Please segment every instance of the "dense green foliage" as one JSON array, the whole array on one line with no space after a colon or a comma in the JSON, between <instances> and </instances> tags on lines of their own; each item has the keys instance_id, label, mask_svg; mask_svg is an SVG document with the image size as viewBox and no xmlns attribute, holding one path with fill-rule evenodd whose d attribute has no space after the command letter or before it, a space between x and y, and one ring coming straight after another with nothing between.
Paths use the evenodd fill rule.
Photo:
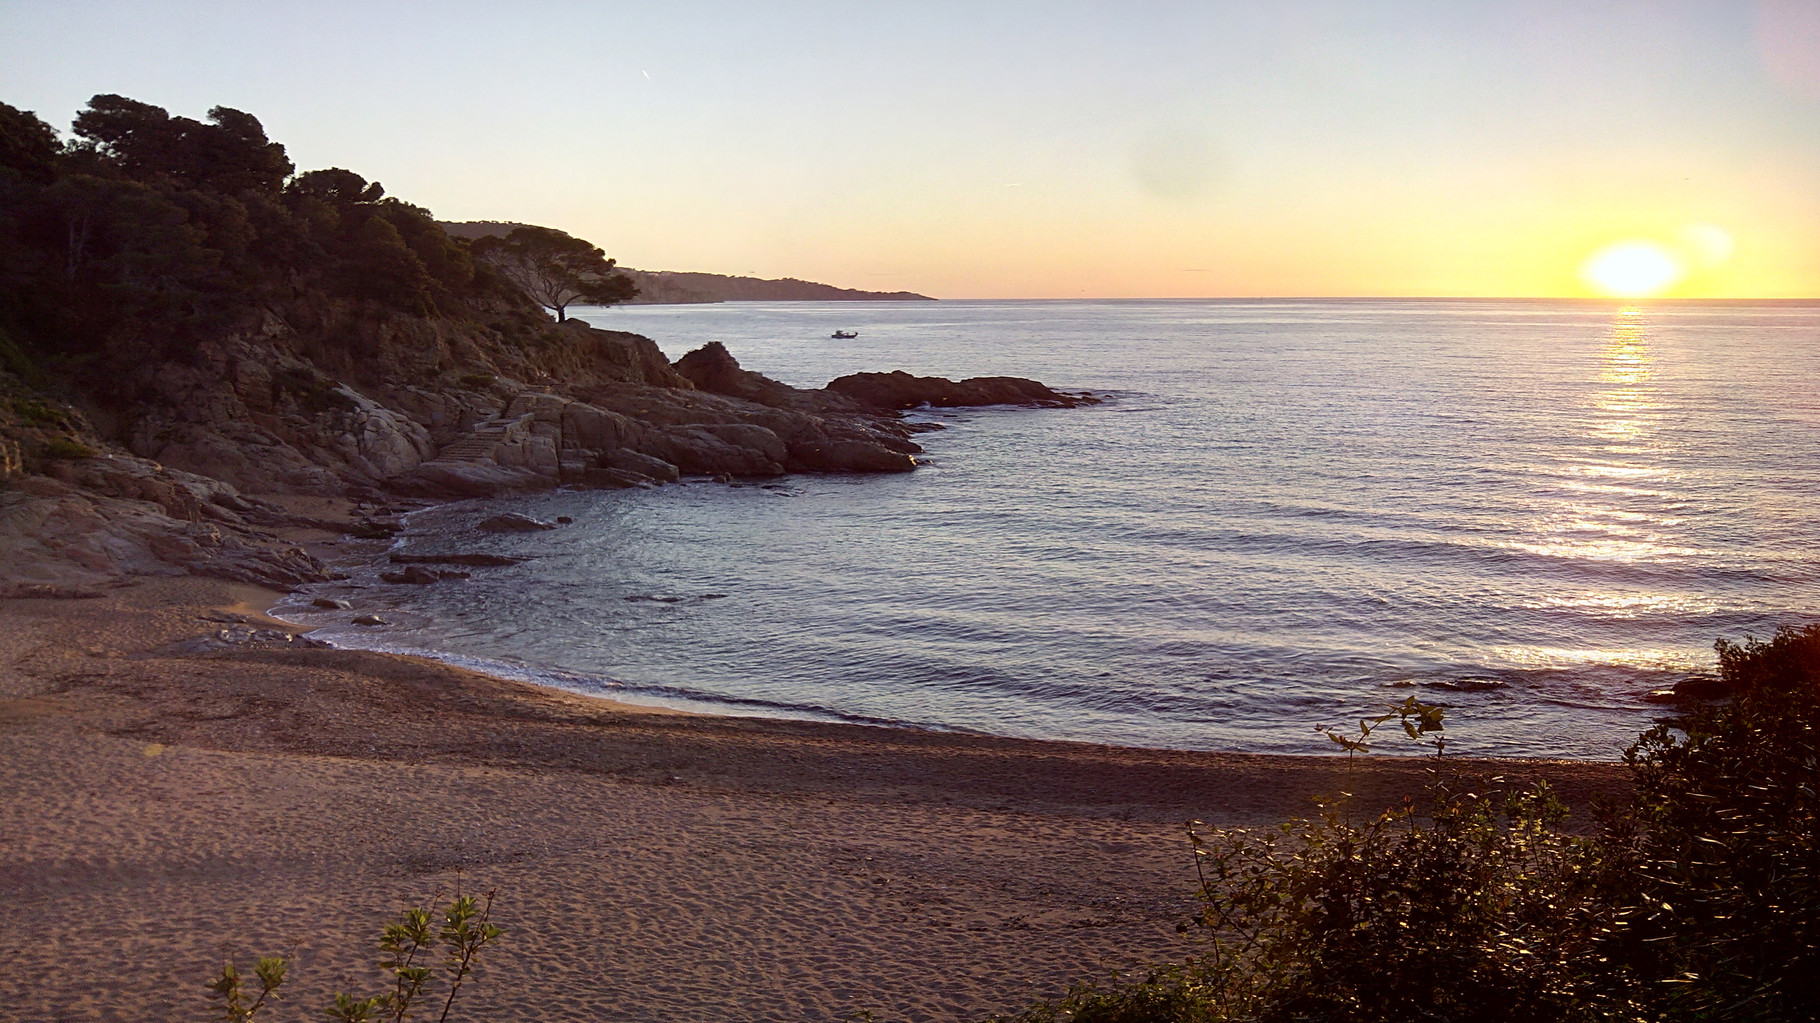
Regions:
<instances>
[{"instance_id":1,"label":"dense green foliage","mask_svg":"<svg viewBox=\"0 0 1820 1023\"><path fill-rule=\"evenodd\" d=\"M1206 936L1199 955L1136 979L1088 985L1018 1018L1026 1023L1211 1023L1215 1021L1475 1021L1806 1020L1820 1014L1813 978L1820 973L1820 830L1816 829L1816 785L1820 783L1820 626L1779 633L1772 642L1718 643L1721 679L1734 695L1645 733L1625 756L1637 780L1633 804L1611 815L1598 837L1576 837L1560 829L1566 812L1544 788L1501 795L1437 772L1427 807L1406 807L1354 822L1343 799L1318 818L1265 832L1192 833L1203 907L1191 926ZM1397 716L1414 737L1439 726L1408 703L1362 725L1358 739L1334 738L1353 751L1375 725Z\"/></svg>"},{"instance_id":2,"label":"dense green foliage","mask_svg":"<svg viewBox=\"0 0 1820 1023\"><path fill-rule=\"evenodd\" d=\"M368 305L379 315L469 317L480 309L533 309L530 298L446 234L424 209L385 195L382 186L340 167L297 174L282 145L268 140L258 119L242 111L217 106L200 122L121 96L99 94L75 119L67 142L35 115L0 103L0 334L37 353L70 362L122 342L142 357L183 359L198 341L291 304L339 300Z\"/></svg>"}]
</instances>

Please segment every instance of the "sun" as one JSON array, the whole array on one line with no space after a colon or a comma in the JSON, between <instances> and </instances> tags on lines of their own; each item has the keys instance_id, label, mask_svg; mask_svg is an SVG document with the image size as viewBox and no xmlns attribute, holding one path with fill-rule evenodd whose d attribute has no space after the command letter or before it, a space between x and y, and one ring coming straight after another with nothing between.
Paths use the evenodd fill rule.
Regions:
<instances>
[{"instance_id":1,"label":"sun","mask_svg":"<svg viewBox=\"0 0 1820 1023\"><path fill-rule=\"evenodd\" d=\"M1642 298L1659 294L1681 281L1688 273L1687 267L1663 246L1649 241L1633 240L1614 243L1599 250L1590 256L1581 267L1581 277L1590 286L1604 295L1621 298Z\"/></svg>"}]
</instances>

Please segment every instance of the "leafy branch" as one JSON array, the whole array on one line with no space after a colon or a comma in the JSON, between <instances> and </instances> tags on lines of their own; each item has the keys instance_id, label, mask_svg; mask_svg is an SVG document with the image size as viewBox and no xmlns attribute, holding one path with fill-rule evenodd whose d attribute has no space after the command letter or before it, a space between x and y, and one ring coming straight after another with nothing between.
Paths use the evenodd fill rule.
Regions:
<instances>
[{"instance_id":1,"label":"leafy branch","mask_svg":"<svg viewBox=\"0 0 1820 1023\"><path fill-rule=\"evenodd\" d=\"M376 965L391 978L390 990L364 998L337 991L325 1015L335 1023L402 1023L413 1018L436 984L438 971L427 964L441 950L441 976L446 989L437 1023L447 1023L460 990L474 977L480 955L503 935L504 931L489 922L496 893L490 891L481 896L458 895L438 914L426 907L410 907L385 926L377 943L381 956ZM260 986L256 994L234 964L225 965L220 975L207 986L213 998L219 1001L217 1017L231 1023L252 1023L287 978L288 963L280 957L259 958L253 972Z\"/></svg>"}]
</instances>

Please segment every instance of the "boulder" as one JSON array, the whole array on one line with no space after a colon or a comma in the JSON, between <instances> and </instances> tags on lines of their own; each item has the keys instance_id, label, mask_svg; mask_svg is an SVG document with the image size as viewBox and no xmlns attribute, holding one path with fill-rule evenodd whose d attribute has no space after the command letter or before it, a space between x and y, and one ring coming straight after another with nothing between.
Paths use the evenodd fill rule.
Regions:
<instances>
[{"instance_id":1,"label":"boulder","mask_svg":"<svg viewBox=\"0 0 1820 1023\"><path fill-rule=\"evenodd\" d=\"M642 424L621 413L604 409L582 402L572 402L563 408L561 419L562 434L565 448L584 449L604 451L636 445L639 437L645 432Z\"/></svg>"},{"instance_id":2,"label":"boulder","mask_svg":"<svg viewBox=\"0 0 1820 1023\"><path fill-rule=\"evenodd\" d=\"M677 466L669 462L625 448L615 448L600 455L598 466L663 482L675 482L680 474Z\"/></svg>"},{"instance_id":3,"label":"boulder","mask_svg":"<svg viewBox=\"0 0 1820 1023\"><path fill-rule=\"evenodd\" d=\"M723 439L713 428L730 424L699 424L673 427L652 433L645 441L644 451L673 464L683 473L700 475L761 476L781 475L785 470L784 464L767 454L767 450L785 454L781 442L766 446L766 450L759 450ZM777 437L772 433L771 440L776 443Z\"/></svg>"},{"instance_id":4,"label":"boulder","mask_svg":"<svg viewBox=\"0 0 1820 1023\"><path fill-rule=\"evenodd\" d=\"M548 361L556 362L552 370L570 370L564 377L577 382L590 378L625 382L665 388L691 389L694 385L674 370L655 341L637 334L593 328L583 320L571 319L558 328L569 332L576 342L573 367L562 365L564 353L552 353Z\"/></svg>"},{"instance_id":5,"label":"boulder","mask_svg":"<svg viewBox=\"0 0 1820 1023\"><path fill-rule=\"evenodd\" d=\"M484 520L477 525L479 529L494 532L532 532L557 529L557 525L516 513L503 513Z\"/></svg>"},{"instance_id":6,"label":"boulder","mask_svg":"<svg viewBox=\"0 0 1820 1023\"><path fill-rule=\"evenodd\" d=\"M228 483L243 492L272 493L340 494L346 491L346 482L327 466L336 462L336 456L311 449L308 441L299 437L296 445L253 423L203 424L175 421L163 410L142 414L127 430L126 445L136 455L173 467Z\"/></svg>"},{"instance_id":7,"label":"boulder","mask_svg":"<svg viewBox=\"0 0 1820 1023\"><path fill-rule=\"evenodd\" d=\"M675 369L701 390L771 407L822 413L863 411L862 407L847 397L824 390L808 390L789 386L742 367L721 342L713 342L689 353L675 363Z\"/></svg>"},{"instance_id":8,"label":"boulder","mask_svg":"<svg viewBox=\"0 0 1820 1023\"><path fill-rule=\"evenodd\" d=\"M434 454L435 447L425 427L357 392L344 383L332 389L338 408L323 415L325 432L323 446L339 453L348 465L374 479L385 479L410 470Z\"/></svg>"},{"instance_id":9,"label":"boulder","mask_svg":"<svg viewBox=\"0 0 1820 1023\"><path fill-rule=\"evenodd\" d=\"M883 472L906 472L915 468L917 463L913 456L893 449L881 443L850 439L838 439L831 442L821 454L818 463L818 470L828 472L862 473Z\"/></svg>"},{"instance_id":10,"label":"boulder","mask_svg":"<svg viewBox=\"0 0 1820 1023\"><path fill-rule=\"evenodd\" d=\"M555 479L525 468L501 466L491 462L439 460L421 464L409 472L388 482L395 488L404 493L427 497L488 497L516 493L551 489L557 484Z\"/></svg>"},{"instance_id":11,"label":"boulder","mask_svg":"<svg viewBox=\"0 0 1820 1023\"><path fill-rule=\"evenodd\" d=\"M565 476L565 482L571 485L594 489L622 489L657 486L661 482L650 477L607 467L591 467L577 470Z\"/></svg>"},{"instance_id":12,"label":"boulder","mask_svg":"<svg viewBox=\"0 0 1820 1023\"><path fill-rule=\"evenodd\" d=\"M243 498L234 487L219 480L165 467L155 462L129 455L107 453L93 458L53 461L46 468L46 474L71 485L104 496L151 502L170 517L188 520L204 519L237 524L246 523L245 514L273 509L259 509L256 503Z\"/></svg>"}]
</instances>

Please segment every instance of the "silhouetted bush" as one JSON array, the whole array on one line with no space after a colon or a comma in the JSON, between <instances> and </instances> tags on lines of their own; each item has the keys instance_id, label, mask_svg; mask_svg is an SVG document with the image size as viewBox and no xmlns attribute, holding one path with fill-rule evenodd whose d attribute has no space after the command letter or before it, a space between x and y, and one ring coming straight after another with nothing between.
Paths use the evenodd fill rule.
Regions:
<instances>
[{"instance_id":1,"label":"silhouetted bush","mask_svg":"<svg viewBox=\"0 0 1820 1023\"><path fill-rule=\"evenodd\" d=\"M1354 823L1345 798L1328 805L1318 819L1291 822L1272 832L1190 832L1201 880L1202 908L1191 927L1206 933L1205 946L1194 958L1129 979L1086 985L1015 1018L1025 1023L1209 1023L1213 1021L1469 1021L1802 1020L1820 1017L1814 978L1820 974L1820 836L1815 829L1820 777L1820 629L1780 631L1771 642L1717 643L1721 678L1733 696L1645 732L1624 756L1636 779L1635 799L1594 838L1573 837L1560 828L1566 812L1544 786L1500 797L1436 774L1426 807L1409 806ZM1373 726L1397 716L1413 738L1440 727L1411 702L1362 725L1359 737L1333 736L1351 752L1362 751Z\"/></svg>"},{"instance_id":2,"label":"silhouetted bush","mask_svg":"<svg viewBox=\"0 0 1820 1023\"><path fill-rule=\"evenodd\" d=\"M1810 1019L1820 1012L1813 978L1820 973L1820 797L1820 625L1780 631L1771 642L1717 643L1721 680L1734 695L1724 703L1703 706L1644 734L1626 755L1638 782L1632 812L1607 844L1607 894L1623 908L1604 952L1633 972L1668 1018L1709 1020Z\"/></svg>"}]
</instances>

